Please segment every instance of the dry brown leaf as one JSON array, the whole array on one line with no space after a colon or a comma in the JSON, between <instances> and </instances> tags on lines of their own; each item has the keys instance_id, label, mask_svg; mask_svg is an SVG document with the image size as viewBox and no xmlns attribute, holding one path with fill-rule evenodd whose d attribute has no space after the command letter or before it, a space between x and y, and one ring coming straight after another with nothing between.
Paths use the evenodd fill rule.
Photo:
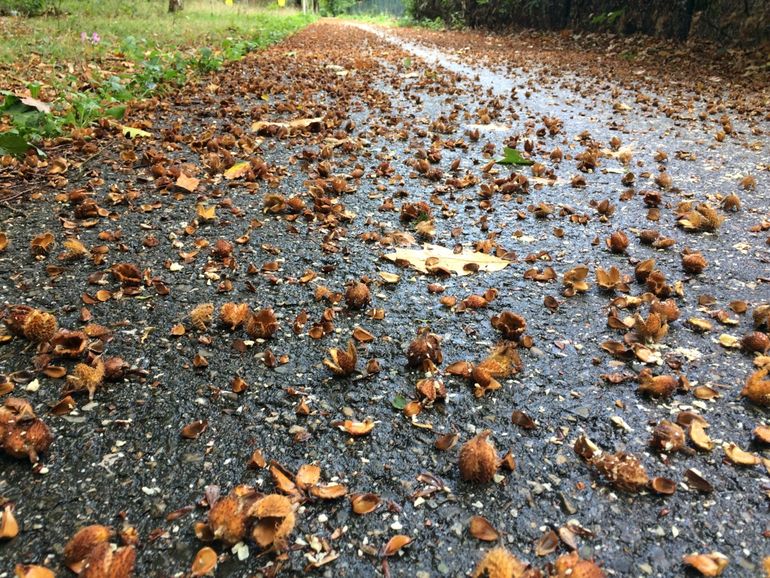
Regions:
<instances>
[{"instance_id":1,"label":"dry brown leaf","mask_svg":"<svg viewBox=\"0 0 770 578\"><path fill-rule=\"evenodd\" d=\"M375 425L374 421L368 419L362 422L350 420L346 420L343 422L333 422L333 424L343 431L347 432L350 436L361 436L366 435L372 431Z\"/></svg>"},{"instance_id":2,"label":"dry brown leaf","mask_svg":"<svg viewBox=\"0 0 770 578\"><path fill-rule=\"evenodd\" d=\"M211 547L202 547L197 553L193 561L191 569L191 577L200 577L210 575L212 575L217 565L218 558L216 553Z\"/></svg>"},{"instance_id":3,"label":"dry brown leaf","mask_svg":"<svg viewBox=\"0 0 770 578\"><path fill-rule=\"evenodd\" d=\"M321 471L320 466L309 464L303 464L299 469L295 477L295 482L297 486L304 490L318 483L320 479Z\"/></svg>"},{"instance_id":4,"label":"dry brown leaf","mask_svg":"<svg viewBox=\"0 0 770 578\"><path fill-rule=\"evenodd\" d=\"M494 527L485 517L475 515L471 517L469 527L470 534L476 539L484 541L496 541L500 536L499 532Z\"/></svg>"},{"instance_id":5,"label":"dry brown leaf","mask_svg":"<svg viewBox=\"0 0 770 578\"><path fill-rule=\"evenodd\" d=\"M683 557L683 563L694 568L704 576L713 577L721 575L729 563L729 559L724 555L715 551L708 554L699 554L697 553L689 555Z\"/></svg>"},{"instance_id":6,"label":"dry brown leaf","mask_svg":"<svg viewBox=\"0 0 770 578\"><path fill-rule=\"evenodd\" d=\"M368 343L374 341L375 337L368 331L360 327L356 327L352 333L353 338L362 343Z\"/></svg>"},{"instance_id":7,"label":"dry brown leaf","mask_svg":"<svg viewBox=\"0 0 770 578\"><path fill-rule=\"evenodd\" d=\"M181 432L181 436L186 439L197 439L208 427L208 422L205 420L196 420L189 423L182 428Z\"/></svg>"},{"instance_id":8,"label":"dry brown leaf","mask_svg":"<svg viewBox=\"0 0 770 578\"><path fill-rule=\"evenodd\" d=\"M19 532L19 526L14 514L14 507L12 503L6 503L3 507L2 512L0 512L0 540L5 539L11 539L17 536Z\"/></svg>"},{"instance_id":9,"label":"dry brown leaf","mask_svg":"<svg viewBox=\"0 0 770 578\"><path fill-rule=\"evenodd\" d=\"M207 206L203 204L198 204L196 207L196 213L198 217L203 221L212 221L216 219L216 206Z\"/></svg>"},{"instance_id":10,"label":"dry brown leaf","mask_svg":"<svg viewBox=\"0 0 770 578\"><path fill-rule=\"evenodd\" d=\"M548 529L535 543L535 554L538 556L545 556L555 552L559 544L559 537L552 529Z\"/></svg>"},{"instance_id":11,"label":"dry brown leaf","mask_svg":"<svg viewBox=\"0 0 770 578\"><path fill-rule=\"evenodd\" d=\"M459 433L451 433L439 436L434 443L434 447L439 451L447 451L456 445L456 444L459 439Z\"/></svg>"},{"instance_id":12,"label":"dry brown leaf","mask_svg":"<svg viewBox=\"0 0 770 578\"><path fill-rule=\"evenodd\" d=\"M697 421L693 421L690 425L688 432L691 440L697 448L708 452L714 448L714 443L706 432L701 422Z\"/></svg>"},{"instance_id":13,"label":"dry brown leaf","mask_svg":"<svg viewBox=\"0 0 770 578\"><path fill-rule=\"evenodd\" d=\"M37 565L27 565L17 564L15 568L15 574L16 578L56 578L55 573L51 570L45 567Z\"/></svg>"},{"instance_id":14,"label":"dry brown leaf","mask_svg":"<svg viewBox=\"0 0 770 578\"><path fill-rule=\"evenodd\" d=\"M348 489L344 484L333 482L326 484L316 484L309 488L310 494L321 499L328 499L328 500L341 498L347 495Z\"/></svg>"},{"instance_id":15,"label":"dry brown leaf","mask_svg":"<svg viewBox=\"0 0 770 578\"><path fill-rule=\"evenodd\" d=\"M359 515L364 515L372 512L378 508L381 503L381 499L377 494L371 493L357 493L350 496L352 510Z\"/></svg>"},{"instance_id":16,"label":"dry brown leaf","mask_svg":"<svg viewBox=\"0 0 770 578\"><path fill-rule=\"evenodd\" d=\"M723 448L728 459L734 464L744 466L751 466L759 464L761 461L759 457L751 453L745 451L740 448L734 443L726 443Z\"/></svg>"},{"instance_id":17,"label":"dry brown leaf","mask_svg":"<svg viewBox=\"0 0 770 578\"><path fill-rule=\"evenodd\" d=\"M357 351L352 340L348 342L347 350L332 348L328 350L330 359L324 359L323 364L331 370L336 376L341 377L348 376L355 372L357 363Z\"/></svg>"},{"instance_id":18,"label":"dry brown leaf","mask_svg":"<svg viewBox=\"0 0 770 578\"><path fill-rule=\"evenodd\" d=\"M191 177L181 172L175 183L176 187L190 193L194 192L197 188L200 182L200 180L194 177Z\"/></svg>"},{"instance_id":19,"label":"dry brown leaf","mask_svg":"<svg viewBox=\"0 0 770 578\"><path fill-rule=\"evenodd\" d=\"M308 129L312 131L320 129L322 125L323 117L315 117L313 118L303 118L292 120L287 122L271 121L260 121L254 122L251 126L251 130L260 133L267 132L273 129L287 129L290 133Z\"/></svg>"},{"instance_id":20,"label":"dry brown leaf","mask_svg":"<svg viewBox=\"0 0 770 578\"><path fill-rule=\"evenodd\" d=\"M406 535L397 534L390 539L384 547L381 554L382 556L387 557L392 556L397 553L403 548L412 542L412 538Z\"/></svg>"}]
</instances>

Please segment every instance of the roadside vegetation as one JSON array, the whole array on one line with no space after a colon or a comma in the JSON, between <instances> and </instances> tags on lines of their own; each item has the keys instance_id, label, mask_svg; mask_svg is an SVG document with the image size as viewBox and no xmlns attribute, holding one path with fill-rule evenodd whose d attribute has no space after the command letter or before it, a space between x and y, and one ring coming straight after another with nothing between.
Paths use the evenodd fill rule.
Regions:
<instances>
[{"instance_id":1,"label":"roadside vegetation","mask_svg":"<svg viewBox=\"0 0 770 578\"><path fill-rule=\"evenodd\" d=\"M315 18L292 10L198 1L187 2L182 12L168 13L166 3L158 0L139 3L122 0L90 1L65 0L58 3L46 3L41 0L11 0L0 3L0 32L0 76L4 79L0 104L0 154L22 154L28 146L59 135L71 128L86 126L103 117L122 118L127 102L178 88L195 76L219 69L226 62L239 59L248 53L276 42L311 22Z\"/></svg>"},{"instance_id":2,"label":"roadside vegetation","mask_svg":"<svg viewBox=\"0 0 770 578\"><path fill-rule=\"evenodd\" d=\"M391 27L416 27L434 30L443 30L447 28L446 22L438 17L432 20L416 18L408 14L401 17L396 17L392 15L384 13L379 14L342 14L341 17L345 19L350 19L369 24Z\"/></svg>"}]
</instances>

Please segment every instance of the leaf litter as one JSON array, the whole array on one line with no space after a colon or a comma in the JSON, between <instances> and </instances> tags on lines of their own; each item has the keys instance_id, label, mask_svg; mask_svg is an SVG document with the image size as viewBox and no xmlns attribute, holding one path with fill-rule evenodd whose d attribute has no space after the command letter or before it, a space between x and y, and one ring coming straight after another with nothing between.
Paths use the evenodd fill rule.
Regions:
<instances>
[{"instance_id":1,"label":"leaf litter","mask_svg":"<svg viewBox=\"0 0 770 578\"><path fill-rule=\"evenodd\" d=\"M756 191L769 183L757 160L765 143L754 86L721 105L710 88L697 106L687 83L672 88L672 101L651 96L656 86L667 87L666 68L648 69L649 90L625 95L628 64L614 52L606 61L619 75L609 94L593 91L608 75L582 53L553 66L578 68L591 81L560 88L558 75L536 65L506 98L471 78L471 59L490 62L497 47L477 41L464 62L435 67L358 28L325 21L174 96L137 103L122 126L107 122L76 133L60 159L8 159L0 173L0 195L9 198L24 180L37 183L25 206L35 227L12 211L3 217L0 251L8 292L3 319L0 432L11 483L0 484L0 538L18 576L51 575L45 566L91 576L250 574L269 576L330 571L336 575L449 575L554 577L622 575L637 567L670 576L689 566L704 575L760 570L767 529L760 516L767 499L770 307L765 270L769 224ZM701 141L648 137L638 119L666 127L672 117ZM478 35L407 30L396 34L453 45ZM721 169L692 165L705 151L724 160L723 192L705 187ZM545 111L540 92L558 96L581 114L559 118ZM583 99L597 96L604 128L581 120ZM723 524L739 525L751 548L731 542ZM64 524L53 520L57 499L68 505ZM59 556L45 557L56 540L66 545ZM618 532L635 546L618 547ZM191 123L177 122L183 108Z\"/></svg>"}]
</instances>

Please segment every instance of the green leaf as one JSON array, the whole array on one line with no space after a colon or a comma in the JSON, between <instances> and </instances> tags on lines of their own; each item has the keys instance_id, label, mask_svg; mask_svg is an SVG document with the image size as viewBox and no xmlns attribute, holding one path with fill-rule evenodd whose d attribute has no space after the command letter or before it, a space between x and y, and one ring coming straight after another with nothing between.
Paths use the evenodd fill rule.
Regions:
<instances>
[{"instance_id":1,"label":"green leaf","mask_svg":"<svg viewBox=\"0 0 770 578\"><path fill-rule=\"evenodd\" d=\"M34 82L27 84L27 87L30 91L31 97L36 99L39 98L41 90L41 84L38 82Z\"/></svg>"},{"instance_id":2,"label":"green leaf","mask_svg":"<svg viewBox=\"0 0 770 578\"><path fill-rule=\"evenodd\" d=\"M499 164L522 165L531 165L535 162L522 156L520 152L516 149L506 146L504 149L504 156L501 158L494 161Z\"/></svg>"},{"instance_id":3,"label":"green leaf","mask_svg":"<svg viewBox=\"0 0 770 578\"><path fill-rule=\"evenodd\" d=\"M399 394L391 401L392 407L398 410L402 410L407 406L408 401L403 395Z\"/></svg>"},{"instance_id":4,"label":"green leaf","mask_svg":"<svg viewBox=\"0 0 770 578\"><path fill-rule=\"evenodd\" d=\"M23 137L17 133L12 131L9 131L0 133L0 154L10 154L16 156L21 156L26 152L30 145L30 143Z\"/></svg>"},{"instance_id":5,"label":"green leaf","mask_svg":"<svg viewBox=\"0 0 770 578\"><path fill-rule=\"evenodd\" d=\"M104 111L105 115L118 120L122 119L124 117L126 110L126 106L125 105L121 106L116 106L108 109Z\"/></svg>"}]
</instances>

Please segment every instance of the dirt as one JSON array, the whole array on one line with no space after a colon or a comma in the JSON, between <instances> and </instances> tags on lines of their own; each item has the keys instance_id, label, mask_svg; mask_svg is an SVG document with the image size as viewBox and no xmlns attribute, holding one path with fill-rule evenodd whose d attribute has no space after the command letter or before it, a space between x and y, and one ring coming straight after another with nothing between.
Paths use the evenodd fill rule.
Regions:
<instances>
[{"instance_id":1,"label":"dirt","mask_svg":"<svg viewBox=\"0 0 770 578\"><path fill-rule=\"evenodd\" d=\"M15 502L21 533L0 545L0 577L11 576L16 563L45 564L64 576L63 547L80 526L96 523L139 531L137 576L183 576L201 546L192 524L206 519L205 488L216 484L224 495L241 483L268 494L277 490L269 470L246 467L255 450L294 473L303 464L318 463L324 480L381 496L384 505L370 515L353 514L349 500L306 500L298 505L297 524L286 552L261 554L251 541L244 561L228 546L215 542L221 576L301 575L320 539L340 557L312 572L326 576L464 576L491 545L469 535L469 517L481 514L501 533L500 544L536 567L545 568L571 549L563 542L543 557L535 554L535 542L550 528L583 527L574 545L582 558L595 560L609 576L686 576L683 555L718 551L731 559L725 576L759 576L768 548L768 461L747 468L730 463L721 446L729 441L767 461L770 451L753 439L752 429L768 420L767 410L739 396L747 377L767 359L720 345L719 335L741 336L753 329L751 312L770 299L768 79L742 83L739 90L682 74L681 60L672 67L636 68L609 75L577 49L574 66L566 54L502 61L499 55L521 39L393 30L323 21L171 96L136 105L125 123L148 131L151 137L128 139L110 124L51 149L47 161L5 164L0 178L0 229L11 241L0 257L4 303L30 305L55 313L60 326L76 330L91 322L111 329L104 356L119 356L138 371L119 383L105 383L92 398L76 393L77 409L66 415L50 415L64 383L41 374L18 376L12 396L27 398L56 436L39 465L1 456L0 495ZM609 340L622 342L624 332L607 327L611 294L596 287L595 268L617 266L637 297L647 290L633 279L635 265L650 257L665 275L681 313L659 345L660 364L614 359L600 345ZM407 231L421 242L414 224L399 220L401 205L420 201L431 206L437 246L482 247L511 261L502 271L438 278L383 260L394 232ZM520 344L521 370L478 399L469 381L444 371L454 361L481 362L501 339L489 319L506 309L525 317L532 347ZM597 474L571 447L582 433L608 453L623 450L638 456L648 473L676 481L674 495L623 491ZM394 405L413 398L421 370L407 368L405 350L424 326L440 337L447 398L410 418ZM196 305L246 302L255 310L271 306L281 325L275 337L263 342L214 322L204 331L195 330L188 316ZM653 425L689 409L703 415L714 450L659 454L648 446ZM486 485L461 480L457 462L460 445L487 428L501 457L510 449L516 466ZM707 202L726 218L718 231L689 233L677 225L676 206L682 201ZM359 325L376 337L358 348L358 372L337 378L322 363L331 347L343 348ZM690 384L663 400L639 395L635 376L646 367L656 374L685 375ZM34 370L35 346L18 337L0 346L0 374ZM318 285L339 293L365 276L373 302L361 311L316 298ZM137 296L125 295L108 271L116 263L131 263L161 283L142 283ZM533 166L489 165L513 141L545 170L543 180L533 179ZM482 186L514 170L531 178L527 190L481 196ZM322 122L289 135L257 135L251 124L317 118ZM308 191L336 174L346 190L316 195L337 201L344 210L323 212ZM581 263L589 267L589 291L565 298L562 275ZM104 260L60 261L64 239L74 235L96 256L106 246ZM268 193L303 199L309 211L271 213L264 208ZM439 298L481 295L491 288L498 294L482 309L448 308ZM71 192L85 189L105 211L94 217L77 217ZM433 142L440 148L443 174L432 180L417 170ZM58 243L46 258L30 255L30 240L48 230ZM701 251L709 265L699 276L682 270L681 252ZM353 438L334 424L340 420L376 421L370 434ZM642 229L657 229L675 244L657 250L638 241ZM334 308L333 332L317 340L307 334L328 308ZM600 153L594 170L581 172L575 160L591 140ZM397 533L412 537L412 543L385 560L380 549ZM200 179L193 193L174 189L174 167ZM226 164L251 160L253 176L223 179ZM525 278L525 271L552 265L559 279L545 284ZM604 239L623 230L631 241L625 253L610 253ZM439 434L459 432L459 443L447 452L433 448ZM182 427L197 419L209 426L196 440L181 437ZM684 475L695 468L715 489L699 493ZM659 221L651 221L643 195L660 191ZM234 244L230 264L211 252L219 238ZM425 472L441 479L441 487L418 499ZM613 215L602 220L594 206L607 198L617 207ZM511 423L516 409L535 420L534 430ZM718 208L731 192L740 196L740 211ZM196 216L199 204L217 208L213 221ZM695 331L688 318L709 319L711 331ZM554 136L544 126L543 116L562 120ZM291 325L304 310L310 321L296 334ZM618 50L605 58L619 71L625 63ZM369 359L379 360L380 373L361 373ZM613 386L603 376L626 373L631 378ZM249 385L242 394L231 391L236 375ZM67 159L64 173L50 174L57 158ZM161 165L172 178L158 181L152 165ZM555 312L543 305L546 295L561 302ZM729 309L733 301L747 302L745 314ZM478 181L462 189L457 181L467 174ZM101 288L111 292L105 303L92 299ZM671 176L671 186L655 184L662 171ZM383 281L380 271L400 275L397 283ZM549 155L558 146L565 156L559 163ZM445 286L442 294L428 292L431 282ZM187 329L181 337L170 333L179 323ZM381 321L369 315L372 309L385 310ZM631 154L624 166L617 149ZM54 360L71 370L74 360ZM379 232L380 242L360 236Z\"/></svg>"}]
</instances>

